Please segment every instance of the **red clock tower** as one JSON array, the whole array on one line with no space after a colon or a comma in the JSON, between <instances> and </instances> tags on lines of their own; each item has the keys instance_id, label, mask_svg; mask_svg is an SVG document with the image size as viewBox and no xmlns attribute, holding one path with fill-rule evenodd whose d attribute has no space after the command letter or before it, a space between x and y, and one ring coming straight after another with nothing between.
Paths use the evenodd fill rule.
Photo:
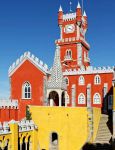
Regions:
<instances>
[{"instance_id":1,"label":"red clock tower","mask_svg":"<svg viewBox=\"0 0 115 150\"><path fill-rule=\"evenodd\" d=\"M86 41L85 36L87 29L87 17L85 11L83 15L82 16L82 11L79 2L75 13L69 12L71 13L64 14L64 13L61 6L60 6L58 14L58 24L60 28L60 39L56 40L56 45L60 46L60 52L61 62L64 70L67 69L71 68L72 69L77 68L75 69L81 68L85 68L90 65L90 61L89 56L88 57L90 47L88 43Z\"/></svg>"}]
</instances>

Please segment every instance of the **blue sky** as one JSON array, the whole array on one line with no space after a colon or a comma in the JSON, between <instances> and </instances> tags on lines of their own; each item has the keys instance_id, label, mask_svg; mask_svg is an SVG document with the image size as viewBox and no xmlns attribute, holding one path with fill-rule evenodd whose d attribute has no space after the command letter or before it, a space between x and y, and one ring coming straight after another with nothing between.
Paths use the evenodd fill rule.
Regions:
<instances>
[{"instance_id":1,"label":"blue sky","mask_svg":"<svg viewBox=\"0 0 115 150\"><path fill-rule=\"evenodd\" d=\"M57 23L57 17L58 9L61 3L63 9L65 13L69 12L69 0L47 0L49 1L44 0L40 1L41 0L22 0L18 1L14 0L5 0L0 2L0 98L9 96L9 89L8 70L9 66L19 57L26 51L30 51L50 66L52 65L55 48L54 40L59 38L59 31ZM115 4L115 0L84 0L84 8L88 16L88 22L89 30L88 28L87 38L91 46L90 53L91 64L94 66L113 66L115 62ZM78 2L77 0L71 0L73 4L71 9L74 11Z\"/></svg>"}]
</instances>

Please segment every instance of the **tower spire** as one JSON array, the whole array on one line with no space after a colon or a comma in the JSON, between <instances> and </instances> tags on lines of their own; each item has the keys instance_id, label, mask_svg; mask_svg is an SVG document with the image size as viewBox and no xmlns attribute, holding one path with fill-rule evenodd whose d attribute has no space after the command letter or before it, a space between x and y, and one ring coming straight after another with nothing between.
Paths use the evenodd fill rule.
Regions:
<instances>
[{"instance_id":1,"label":"tower spire","mask_svg":"<svg viewBox=\"0 0 115 150\"><path fill-rule=\"evenodd\" d=\"M78 2L77 8L81 8L79 1Z\"/></svg>"},{"instance_id":2,"label":"tower spire","mask_svg":"<svg viewBox=\"0 0 115 150\"><path fill-rule=\"evenodd\" d=\"M86 17L87 17L86 12L84 10L83 16Z\"/></svg>"},{"instance_id":3,"label":"tower spire","mask_svg":"<svg viewBox=\"0 0 115 150\"><path fill-rule=\"evenodd\" d=\"M59 12L63 12L62 6L60 4L59 11Z\"/></svg>"}]
</instances>

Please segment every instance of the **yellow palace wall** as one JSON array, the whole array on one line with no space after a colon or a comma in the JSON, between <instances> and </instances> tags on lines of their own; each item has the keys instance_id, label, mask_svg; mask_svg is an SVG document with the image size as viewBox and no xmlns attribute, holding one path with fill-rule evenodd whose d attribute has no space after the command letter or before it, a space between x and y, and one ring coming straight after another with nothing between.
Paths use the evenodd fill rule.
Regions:
<instances>
[{"instance_id":1,"label":"yellow palace wall","mask_svg":"<svg viewBox=\"0 0 115 150\"><path fill-rule=\"evenodd\" d=\"M78 150L84 145L87 140L88 135L87 120L87 108L82 108L56 107L48 107L30 106L30 111L32 115L32 118L35 123L38 127L38 132L39 146L40 150L45 149L45 150L49 150L50 144L50 136L52 132L56 132L58 135L58 140L59 150Z\"/></svg>"}]
</instances>

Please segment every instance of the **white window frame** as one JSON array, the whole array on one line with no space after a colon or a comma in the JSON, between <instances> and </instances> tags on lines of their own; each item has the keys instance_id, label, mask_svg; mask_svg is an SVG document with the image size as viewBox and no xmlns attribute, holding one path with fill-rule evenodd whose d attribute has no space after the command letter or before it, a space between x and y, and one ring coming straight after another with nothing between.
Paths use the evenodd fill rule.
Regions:
<instances>
[{"instance_id":1,"label":"white window frame","mask_svg":"<svg viewBox=\"0 0 115 150\"><path fill-rule=\"evenodd\" d=\"M78 97L78 104L86 104L86 98L84 94L82 93L80 93Z\"/></svg>"},{"instance_id":2,"label":"white window frame","mask_svg":"<svg viewBox=\"0 0 115 150\"><path fill-rule=\"evenodd\" d=\"M100 75L95 75L94 80L94 84L97 85L101 84L101 79Z\"/></svg>"},{"instance_id":3,"label":"white window frame","mask_svg":"<svg viewBox=\"0 0 115 150\"><path fill-rule=\"evenodd\" d=\"M93 97L93 104L101 104L101 97L99 93L95 93ZM98 100L99 97L99 102ZM97 98L97 96L98 96L98 97ZM96 99L96 100L95 101L95 99Z\"/></svg>"},{"instance_id":4,"label":"white window frame","mask_svg":"<svg viewBox=\"0 0 115 150\"><path fill-rule=\"evenodd\" d=\"M32 91L31 88L31 84L27 81L23 83L22 88L22 99L31 99L32 92L30 91ZM27 91L25 91L26 89L24 88L27 88ZM28 85L27 86L27 84L28 84ZM26 95L27 95L27 96L26 97Z\"/></svg>"},{"instance_id":5,"label":"white window frame","mask_svg":"<svg viewBox=\"0 0 115 150\"><path fill-rule=\"evenodd\" d=\"M78 81L79 85L85 85L85 80L83 76L80 76Z\"/></svg>"}]
</instances>

